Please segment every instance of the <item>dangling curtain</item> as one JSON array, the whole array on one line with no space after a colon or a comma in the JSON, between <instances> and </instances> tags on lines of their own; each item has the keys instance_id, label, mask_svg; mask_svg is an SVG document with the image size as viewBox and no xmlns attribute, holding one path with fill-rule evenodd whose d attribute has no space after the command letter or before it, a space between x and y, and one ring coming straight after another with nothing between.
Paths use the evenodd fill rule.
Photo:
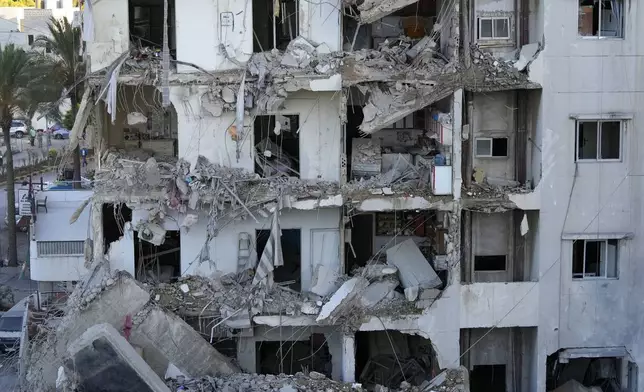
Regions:
<instances>
[{"instance_id":1,"label":"dangling curtain","mask_svg":"<svg viewBox=\"0 0 644 392\"><path fill-rule=\"evenodd\" d=\"M614 18L616 18L617 24L617 37L622 37L624 33L623 30L623 0L611 0L611 11Z\"/></svg>"}]
</instances>

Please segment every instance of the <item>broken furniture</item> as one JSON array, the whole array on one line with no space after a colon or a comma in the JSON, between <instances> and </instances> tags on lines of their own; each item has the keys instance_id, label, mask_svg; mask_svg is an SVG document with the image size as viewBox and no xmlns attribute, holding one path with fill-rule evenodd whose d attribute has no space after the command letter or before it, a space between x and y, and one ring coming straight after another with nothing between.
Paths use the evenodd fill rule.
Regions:
<instances>
[{"instance_id":1,"label":"broken furniture","mask_svg":"<svg viewBox=\"0 0 644 392\"><path fill-rule=\"evenodd\" d=\"M38 212L41 207L44 208L44 209L46 213L48 212L47 207L47 195L44 199L40 199L36 200L36 212Z\"/></svg>"}]
</instances>

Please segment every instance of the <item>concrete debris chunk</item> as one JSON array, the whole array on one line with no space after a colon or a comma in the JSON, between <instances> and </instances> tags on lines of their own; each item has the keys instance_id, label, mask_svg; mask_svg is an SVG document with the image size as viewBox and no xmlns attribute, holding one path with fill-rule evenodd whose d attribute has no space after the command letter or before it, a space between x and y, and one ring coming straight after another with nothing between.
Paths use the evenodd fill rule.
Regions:
<instances>
[{"instance_id":1,"label":"concrete debris chunk","mask_svg":"<svg viewBox=\"0 0 644 392\"><path fill-rule=\"evenodd\" d=\"M66 368L71 372L77 374L81 388L88 391L119 392L170 392L167 387L135 350L125 338L121 336L115 328L108 324L104 323L92 326L74 343L67 350L70 359L66 361Z\"/></svg>"},{"instance_id":2,"label":"concrete debris chunk","mask_svg":"<svg viewBox=\"0 0 644 392\"><path fill-rule=\"evenodd\" d=\"M381 264L373 263L374 264L369 264L364 267L360 274L371 281L381 279L388 276L395 275L399 270L394 266L389 265L385 264Z\"/></svg>"},{"instance_id":3,"label":"concrete debris chunk","mask_svg":"<svg viewBox=\"0 0 644 392\"><path fill-rule=\"evenodd\" d=\"M392 280L388 279L375 282L369 285L360 295L360 304L362 307L367 309L375 306L381 301L388 297L390 294L399 284L397 280Z\"/></svg>"},{"instance_id":4,"label":"concrete debris chunk","mask_svg":"<svg viewBox=\"0 0 644 392\"><path fill-rule=\"evenodd\" d=\"M315 52L316 47L303 37L299 36L290 41L287 47L281 63L284 66L304 68L310 64Z\"/></svg>"},{"instance_id":5,"label":"concrete debris chunk","mask_svg":"<svg viewBox=\"0 0 644 392\"><path fill-rule=\"evenodd\" d=\"M412 302L416 300L418 296L419 292L419 288L418 286L414 286L412 287L408 287L404 289L404 293L406 298L409 302Z\"/></svg>"},{"instance_id":6,"label":"concrete debris chunk","mask_svg":"<svg viewBox=\"0 0 644 392\"><path fill-rule=\"evenodd\" d=\"M409 239L399 244L392 247L387 250L387 263L398 268L398 273L401 283L404 288L417 287L420 289L431 288L436 288L442 285L442 281L425 258L416 244L413 239Z\"/></svg>"},{"instance_id":7,"label":"concrete debris chunk","mask_svg":"<svg viewBox=\"0 0 644 392\"><path fill-rule=\"evenodd\" d=\"M570 380L561 386L551 392L600 392L603 390L599 387L586 387L578 381L574 380Z\"/></svg>"},{"instance_id":8,"label":"concrete debris chunk","mask_svg":"<svg viewBox=\"0 0 644 392\"><path fill-rule=\"evenodd\" d=\"M526 69L532 61L534 61L541 50L540 43L533 43L522 46L519 54L519 58L513 65L517 70L522 71Z\"/></svg>"},{"instance_id":9,"label":"concrete debris chunk","mask_svg":"<svg viewBox=\"0 0 644 392\"><path fill-rule=\"evenodd\" d=\"M188 229L198 222L198 215L196 214L187 214L184 219L181 225L181 227Z\"/></svg>"},{"instance_id":10,"label":"concrete debris chunk","mask_svg":"<svg viewBox=\"0 0 644 392\"><path fill-rule=\"evenodd\" d=\"M362 277L355 277L345 282L331 297L323 306L316 320L318 322L328 322L333 323L352 305L355 298L368 287L369 281Z\"/></svg>"},{"instance_id":11,"label":"concrete debris chunk","mask_svg":"<svg viewBox=\"0 0 644 392\"><path fill-rule=\"evenodd\" d=\"M146 116L139 112L132 112L127 114L127 124L130 125L146 124L148 120Z\"/></svg>"},{"instance_id":12,"label":"concrete debris chunk","mask_svg":"<svg viewBox=\"0 0 644 392\"><path fill-rule=\"evenodd\" d=\"M151 186L157 186L161 184L161 174L157 162L154 157L150 157L146 162L144 166L146 183Z\"/></svg>"}]
</instances>

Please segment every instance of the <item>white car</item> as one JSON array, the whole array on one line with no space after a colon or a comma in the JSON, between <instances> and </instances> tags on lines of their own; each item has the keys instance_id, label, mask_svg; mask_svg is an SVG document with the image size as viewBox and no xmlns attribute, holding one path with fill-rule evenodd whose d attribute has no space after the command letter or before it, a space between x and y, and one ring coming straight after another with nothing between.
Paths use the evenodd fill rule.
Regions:
<instances>
[{"instance_id":1,"label":"white car","mask_svg":"<svg viewBox=\"0 0 644 392\"><path fill-rule=\"evenodd\" d=\"M27 129L26 124L22 121L18 120L14 120L11 125L10 132L10 136L13 137L20 138L24 137L27 133ZM1 128L0 131L3 135L3 131Z\"/></svg>"}]
</instances>

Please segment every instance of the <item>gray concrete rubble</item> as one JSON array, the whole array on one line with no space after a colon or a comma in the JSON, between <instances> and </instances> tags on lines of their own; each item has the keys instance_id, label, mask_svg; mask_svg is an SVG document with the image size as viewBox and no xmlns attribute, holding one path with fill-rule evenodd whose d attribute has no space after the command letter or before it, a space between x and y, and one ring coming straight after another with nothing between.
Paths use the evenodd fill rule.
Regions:
<instances>
[{"instance_id":1,"label":"gray concrete rubble","mask_svg":"<svg viewBox=\"0 0 644 392\"><path fill-rule=\"evenodd\" d=\"M291 375L236 374L224 377L212 377L201 379L188 379L181 377L167 381L167 385L173 390L180 390L188 392L241 391L257 391L288 392L304 391L347 392L360 392L368 390L360 384L336 382L327 378L321 373L312 371L305 374L301 372ZM469 380L468 371L463 367L455 369L448 369L435 378L418 386L413 386L404 381L398 388L387 388L376 384L374 390L385 392L469 392Z\"/></svg>"},{"instance_id":2,"label":"gray concrete rubble","mask_svg":"<svg viewBox=\"0 0 644 392\"><path fill-rule=\"evenodd\" d=\"M119 392L169 392L168 388L124 337L110 324L97 324L90 328L76 341L71 344L67 351L69 358L66 363L68 373L75 374L79 389L88 391Z\"/></svg>"},{"instance_id":3,"label":"gray concrete rubble","mask_svg":"<svg viewBox=\"0 0 644 392\"><path fill-rule=\"evenodd\" d=\"M419 0L396 0L392 1L370 0L364 0L358 7L360 14L359 19L362 24L367 24L372 23L379 19L418 1Z\"/></svg>"},{"instance_id":4,"label":"gray concrete rubble","mask_svg":"<svg viewBox=\"0 0 644 392\"><path fill-rule=\"evenodd\" d=\"M441 280L412 239L409 239L399 244L387 249L387 263L398 268L398 272L402 285L406 289L413 289L417 290L434 288L438 287L442 284ZM413 297L410 301L416 300L417 292Z\"/></svg>"},{"instance_id":5,"label":"gray concrete rubble","mask_svg":"<svg viewBox=\"0 0 644 392\"><path fill-rule=\"evenodd\" d=\"M150 293L127 273L106 274L102 268L96 268L91 278L80 283L69 299L65 311L65 316L54 324L42 326L40 337L34 340L30 353L27 381L32 390L39 390L55 383L57 370L62 364L62 358L69 346L79 339L84 332L95 325L106 323L111 325L118 330L128 331L129 342L141 348L143 358L158 376L162 378L170 362L187 375L207 375L230 374L240 370L218 352L203 339L200 334L178 317L160 308L151 301Z\"/></svg>"},{"instance_id":6,"label":"gray concrete rubble","mask_svg":"<svg viewBox=\"0 0 644 392\"><path fill-rule=\"evenodd\" d=\"M575 380L570 380L561 386L553 390L552 392L600 392L603 390L599 386L591 387L587 387Z\"/></svg>"},{"instance_id":7,"label":"gray concrete rubble","mask_svg":"<svg viewBox=\"0 0 644 392\"><path fill-rule=\"evenodd\" d=\"M194 210L207 210L212 219L216 218L220 229L222 222L250 216L265 215L280 202L285 207L298 200L314 200L329 199L331 207L339 207L343 202L354 203L380 194L387 195L414 195L434 200L438 203L449 201L449 197L434 196L427 185L429 169L426 159L417 159L413 165L406 154L387 154L394 157L394 165L378 165L376 176L358 178L341 186L337 182L305 180L282 174L269 178L262 178L257 174L238 168L221 167L200 156L194 166L183 160L151 153L141 150L128 151L111 149L102 153L100 168L96 169L94 182L96 193L95 200L107 203L124 203L155 204L156 213L151 213L150 223L158 223L153 218L155 214L166 215L170 209L188 214L182 226L189 227L196 222ZM433 154L437 147L431 143L422 148L422 154Z\"/></svg>"}]
</instances>

